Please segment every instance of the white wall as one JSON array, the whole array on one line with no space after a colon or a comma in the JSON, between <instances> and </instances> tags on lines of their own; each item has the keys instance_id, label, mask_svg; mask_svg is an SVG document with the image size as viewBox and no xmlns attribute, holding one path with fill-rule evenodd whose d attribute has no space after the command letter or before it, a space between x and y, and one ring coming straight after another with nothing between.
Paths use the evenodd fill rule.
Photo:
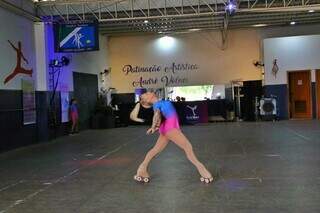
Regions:
<instances>
[{"instance_id":1,"label":"white wall","mask_svg":"<svg viewBox=\"0 0 320 213\"><path fill-rule=\"evenodd\" d=\"M103 83L102 85L100 72L102 72L106 69L109 69L109 58L107 48L108 50L108 40L106 36L99 35L99 42L100 50L98 51L87 52L75 54L72 55L72 60L70 65L72 70L77 72L94 74L98 74L99 84L99 89L101 86L108 87L110 84L110 79L108 76L105 80L104 85Z\"/></svg>"},{"instance_id":2,"label":"white wall","mask_svg":"<svg viewBox=\"0 0 320 213\"><path fill-rule=\"evenodd\" d=\"M300 36L277 38L264 39L264 52L265 74L265 85L287 84L287 71L304 70L309 70L320 69L320 35L312 35L308 36ZM272 75L273 59L277 59L279 70L276 78ZM314 79L314 73L313 76L313 81Z\"/></svg>"},{"instance_id":3,"label":"white wall","mask_svg":"<svg viewBox=\"0 0 320 213\"><path fill-rule=\"evenodd\" d=\"M235 79L252 80L261 79L261 70L253 66L253 60L260 60L260 44L259 35L255 29L249 30L233 30L229 32L228 39L228 48L224 50L221 47L221 35L219 31L206 32L178 35L172 35L172 46L169 47L170 43L162 45L161 35L157 35L114 37L110 38L109 47L110 64L112 68L111 79L112 86L116 88L119 92L133 92L135 87L131 82L139 81L140 77L146 80L150 78L157 79L157 83L150 85L144 85L144 87L150 87L157 88L165 86L161 79L164 76L186 79L186 81L176 83L172 83L167 86L191 85L214 84L225 84ZM131 73L127 75L123 72L123 67L128 64L135 66L149 66L158 65L162 68L160 72L144 73ZM191 71L181 71L174 74L171 72L165 72L163 68L173 63L184 63L196 64L198 69Z\"/></svg>"},{"instance_id":4,"label":"white wall","mask_svg":"<svg viewBox=\"0 0 320 213\"><path fill-rule=\"evenodd\" d=\"M45 32L45 24L43 23L35 23L34 26L34 36L36 43L35 41L36 59L36 71L35 75L36 83L36 90L39 91L46 91L47 89L47 65L48 63L46 55L46 51Z\"/></svg>"},{"instance_id":5,"label":"white wall","mask_svg":"<svg viewBox=\"0 0 320 213\"><path fill-rule=\"evenodd\" d=\"M170 85L185 85L208 84L224 84L234 79L251 80L258 80L262 78L261 73L262 69L257 68L252 65L253 60L265 60L267 69L269 69L270 63L270 57L269 50L276 51L272 45L268 47L270 43L266 46L267 52L264 49L265 44L263 39L281 37L320 34L320 24L306 25L301 25L297 24L296 26L289 26L258 28L254 29L229 30L228 42L228 46L226 50L221 50L221 37L219 31L201 32L181 35L173 35L175 40L175 44L171 50L164 50L159 47L159 39L161 35L150 35L111 37L108 51L110 58L110 65L112 68L112 86L117 88L119 92L133 92L132 82L138 80L142 75L145 80L152 78L161 78L165 73L139 74L124 75L123 70L123 66L127 64L142 66L147 66L158 65L165 66L173 62L179 63L183 63L187 62L199 65L198 72L182 72L177 76L188 79L188 83L181 83ZM266 84L277 84L283 82L283 79L274 81L267 72L268 78ZM163 84L159 83L146 87L163 87ZM295 64L299 64L303 67L304 60L301 65L299 60L295 59ZM278 62L282 64L283 60ZM292 67L296 69L297 65ZM264 54L267 54L265 59Z\"/></svg>"},{"instance_id":6,"label":"white wall","mask_svg":"<svg viewBox=\"0 0 320 213\"><path fill-rule=\"evenodd\" d=\"M35 67L35 58L34 35L33 22L5 10L0 7L0 71L0 89L21 90L21 78L26 76L19 74L15 78L6 84L4 84L4 79L12 72L16 65L16 52L10 45L6 40L10 40L16 46L18 45L18 41L21 41L22 45L22 52L29 62L29 64L24 63L23 61L22 66L27 69L34 69L34 73L36 72Z\"/></svg>"}]
</instances>

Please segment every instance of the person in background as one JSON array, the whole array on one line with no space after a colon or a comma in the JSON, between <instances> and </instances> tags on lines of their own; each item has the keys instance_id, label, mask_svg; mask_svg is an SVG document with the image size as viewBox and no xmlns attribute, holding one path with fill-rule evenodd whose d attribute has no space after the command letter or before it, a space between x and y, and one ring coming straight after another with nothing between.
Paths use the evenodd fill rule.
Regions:
<instances>
[{"instance_id":1,"label":"person in background","mask_svg":"<svg viewBox=\"0 0 320 213\"><path fill-rule=\"evenodd\" d=\"M70 114L72 125L70 135L72 135L79 132L78 125L79 119L79 115L77 101L75 98L72 98L70 104Z\"/></svg>"},{"instance_id":2,"label":"person in background","mask_svg":"<svg viewBox=\"0 0 320 213\"><path fill-rule=\"evenodd\" d=\"M186 101L186 98L185 97L181 97L181 101L184 102Z\"/></svg>"},{"instance_id":3,"label":"person in background","mask_svg":"<svg viewBox=\"0 0 320 213\"><path fill-rule=\"evenodd\" d=\"M176 96L176 102L180 102L181 100L180 96Z\"/></svg>"}]
</instances>

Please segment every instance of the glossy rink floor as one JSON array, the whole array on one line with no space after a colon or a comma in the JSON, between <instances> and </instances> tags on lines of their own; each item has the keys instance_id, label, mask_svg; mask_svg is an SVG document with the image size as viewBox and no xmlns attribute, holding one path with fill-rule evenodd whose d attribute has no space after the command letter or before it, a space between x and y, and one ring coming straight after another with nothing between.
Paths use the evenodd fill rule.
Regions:
<instances>
[{"instance_id":1,"label":"glossy rink floor","mask_svg":"<svg viewBox=\"0 0 320 213\"><path fill-rule=\"evenodd\" d=\"M146 153L155 143L156 136L145 136L146 127L132 127L107 130L87 130L75 136L64 137L48 143L0 154L0 212L19 212L23 213L54 212L122 213L133 212L142 213L175 212L179 213L234 212L320 212L320 121L283 121L282 122L234 123L222 123L193 126L185 126L183 130L192 143L199 158L216 176L216 183L209 185L201 184L196 170L186 159L183 152L172 143L152 162L150 169L153 181L146 185L134 183L133 179L136 169Z\"/></svg>"}]
</instances>

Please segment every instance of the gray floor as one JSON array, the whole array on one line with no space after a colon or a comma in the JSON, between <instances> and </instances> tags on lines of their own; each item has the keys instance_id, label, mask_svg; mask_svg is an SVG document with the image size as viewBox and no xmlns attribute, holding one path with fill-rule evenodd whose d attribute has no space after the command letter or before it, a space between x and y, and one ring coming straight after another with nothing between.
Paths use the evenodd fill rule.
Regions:
<instances>
[{"instance_id":1,"label":"gray floor","mask_svg":"<svg viewBox=\"0 0 320 213\"><path fill-rule=\"evenodd\" d=\"M41 212L95 212L120 213L134 212L167 213L176 212L180 213L233 212L320 212L320 123L316 121L283 121L274 123L270 122L260 123L222 123L194 126L187 126L182 129L190 139L199 158L217 177L216 183L209 185L201 184L197 172L186 159L183 152L172 143L152 162L150 170L152 182L146 185L135 183L132 178L139 163L148 149L153 146L157 135L145 137L145 127L134 127L105 130L88 130L76 136L60 138L52 142L0 154L0 212L36 213Z\"/></svg>"}]
</instances>

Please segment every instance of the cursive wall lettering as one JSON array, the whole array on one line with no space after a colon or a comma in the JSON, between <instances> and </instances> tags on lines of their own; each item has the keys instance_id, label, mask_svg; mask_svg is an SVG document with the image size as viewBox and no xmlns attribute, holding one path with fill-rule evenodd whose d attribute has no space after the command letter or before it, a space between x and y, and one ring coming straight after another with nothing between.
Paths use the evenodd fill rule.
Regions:
<instances>
[{"instance_id":1,"label":"cursive wall lettering","mask_svg":"<svg viewBox=\"0 0 320 213\"><path fill-rule=\"evenodd\" d=\"M169 65L164 66L158 65L145 66L129 65L125 65L122 70L125 75L135 74L150 73L161 73L165 74L158 78L159 77L152 77L144 78L143 76L139 76L137 79L132 82L132 86L135 87L140 87L151 86L156 85L160 83L165 86L176 85L186 84L188 81L188 79L184 77L177 76L177 74L183 73L181 72L197 71L200 67L196 64L182 63L176 63L174 62Z\"/></svg>"},{"instance_id":2,"label":"cursive wall lettering","mask_svg":"<svg viewBox=\"0 0 320 213\"><path fill-rule=\"evenodd\" d=\"M123 68L123 73L124 71L125 75L128 75L130 73L136 73L151 72L149 73L154 72L160 72L161 70L161 66L154 65L152 66L147 67L135 66L129 65L125 65Z\"/></svg>"}]
</instances>

